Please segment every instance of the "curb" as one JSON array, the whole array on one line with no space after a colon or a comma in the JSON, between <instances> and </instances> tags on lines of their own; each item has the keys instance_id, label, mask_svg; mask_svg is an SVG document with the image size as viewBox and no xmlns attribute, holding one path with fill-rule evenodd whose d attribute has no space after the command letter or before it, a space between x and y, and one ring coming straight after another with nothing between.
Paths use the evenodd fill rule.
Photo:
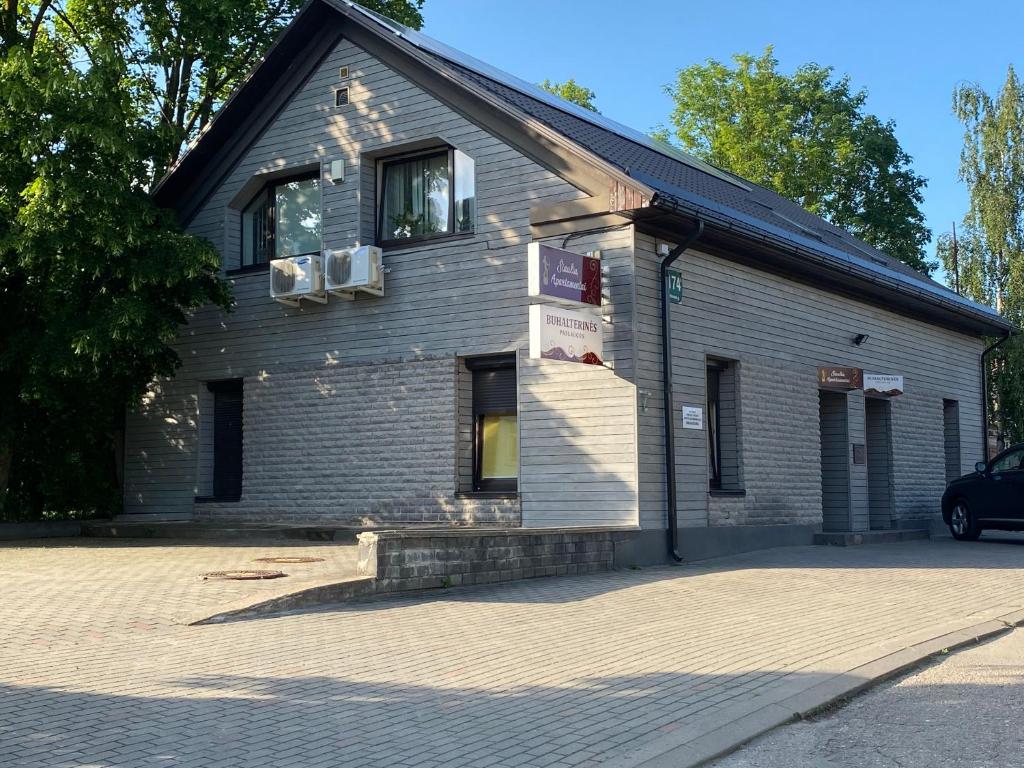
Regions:
<instances>
[{"instance_id":1,"label":"curb","mask_svg":"<svg viewBox=\"0 0 1024 768\"><path fill-rule=\"evenodd\" d=\"M688 727L630 755L607 763L608 768L696 768L728 754L754 739L780 726L813 716L829 706L847 699L916 667L926 660L947 651L957 650L1006 633L1024 624L1024 610L1017 610L1002 616L923 641L855 667L844 673L832 675L802 691L759 703L747 703L732 711L715 715L715 726L710 730L699 725Z\"/></svg>"}]
</instances>

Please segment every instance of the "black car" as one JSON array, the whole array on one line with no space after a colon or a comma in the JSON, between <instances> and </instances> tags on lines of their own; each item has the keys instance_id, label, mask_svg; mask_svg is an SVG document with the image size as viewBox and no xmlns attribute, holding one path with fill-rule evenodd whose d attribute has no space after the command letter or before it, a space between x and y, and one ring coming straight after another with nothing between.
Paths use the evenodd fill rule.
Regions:
<instances>
[{"instance_id":1,"label":"black car","mask_svg":"<svg viewBox=\"0 0 1024 768\"><path fill-rule=\"evenodd\" d=\"M975 466L976 471L951 482L944 493L942 501L942 513L944 522L949 526L953 537L959 540L976 540L984 529L1024 530L1024 442L1008 448L989 462L978 462Z\"/></svg>"}]
</instances>

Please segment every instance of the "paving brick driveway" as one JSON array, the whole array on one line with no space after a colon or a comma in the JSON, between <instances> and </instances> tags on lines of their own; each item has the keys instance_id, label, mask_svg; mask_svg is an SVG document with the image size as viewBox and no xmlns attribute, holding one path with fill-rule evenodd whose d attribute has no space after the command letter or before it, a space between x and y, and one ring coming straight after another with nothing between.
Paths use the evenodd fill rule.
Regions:
<instances>
[{"instance_id":1,"label":"paving brick driveway","mask_svg":"<svg viewBox=\"0 0 1024 768\"><path fill-rule=\"evenodd\" d=\"M550 579L374 602L212 626L186 627L159 620L137 622L139 601L113 584L98 594L70 568L41 585L22 575L32 555L12 569L9 549L0 549L0 766L275 766L417 766L626 766L677 732L713 725L738 707L751 707L784 687L808 685L909 644L1024 608L1024 545L1014 541L965 544L941 540L843 549L815 547L772 550L690 566ZM146 616L160 616L160 590L148 591ZM89 560L75 548L70 564Z\"/></svg>"}]
</instances>

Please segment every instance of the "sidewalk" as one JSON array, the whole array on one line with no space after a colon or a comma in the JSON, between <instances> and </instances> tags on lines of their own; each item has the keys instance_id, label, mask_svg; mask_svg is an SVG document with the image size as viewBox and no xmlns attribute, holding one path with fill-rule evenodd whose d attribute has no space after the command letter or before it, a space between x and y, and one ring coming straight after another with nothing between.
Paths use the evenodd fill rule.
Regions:
<instances>
[{"instance_id":1,"label":"sidewalk","mask_svg":"<svg viewBox=\"0 0 1024 768\"><path fill-rule=\"evenodd\" d=\"M0 766L41 766L400 766L679 766L691 764L717 728L736 721L735 734L759 722L769 726L791 706L861 677L907 655L905 648L956 632L967 640L979 625L995 631L1024 606L1024 545L1006 536L1006 542L959 543L943 540L847 548L810 547L772 550L695 565L521 582L494 587L448 591L220 625L189 627L157 622L143 629L126 620L115 590L89 605L90 615L82 615L74 599L73 571L49 585L45 612L17 600L0 602ZM16 594L25 586L0 547L0 594ZM98 639L90 633L98 622L109 628Z\"/></svg>"}]
</instances>

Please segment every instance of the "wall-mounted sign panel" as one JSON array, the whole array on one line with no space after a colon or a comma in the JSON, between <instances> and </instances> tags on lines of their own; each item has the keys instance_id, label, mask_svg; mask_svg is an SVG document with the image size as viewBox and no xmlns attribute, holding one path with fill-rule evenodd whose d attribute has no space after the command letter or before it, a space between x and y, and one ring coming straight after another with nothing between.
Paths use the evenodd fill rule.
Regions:
<instances>
[{"instance_id":1,"label":"wall-mounted sign panel","mask_svg":"<svg viewBox=\"0 0 1024 768\"><path fill-rule=\"evenodd\" d=\"M679 270L667 269L668 289L670 303L681 304L683 299L683 285L682 274Z\"/></svg>"},{"instance_id":2,"label":"wall-mounted sign panel","mask_svg":"<svg viewBox=\"0 0 1024 768\"><path fill-rule=\"evenodd\" d=\"M601 307L601 261L596 258L567 251L540 243L530 243L528 250L529 273L528 292L530 296L539 296L559 299L597 307Z\"/></svg>"},{"instance_id":3,"label":"wall-mounted sign panel","mask_svg":"<svg viewBox=\"0 0 1024 768\"><path fill-rule=\"evenodd\" d=\"M556 360L596 365L603 365L603 331L601 318L593 312L567 309L548 305L533 305L529 307L530 341L530 358Z\"/></svg>"},{"instance_id":4,"label":"wall-mounted sign panel","mask_svg":"<svg viewBox=\"0 0 1024 768\"><path fill-rule=\"evenodd\" d=\"M863 379L864 391L868 394L877 394L891 396L896 396L904 393L904 379L902 375L894 375L872 374L865 373Z\"/></svg>"},{"instance_id":5,"label":"wall-mounted sign panel","mask_svg":"<svg viewBox=\"0 0 1024 768\"><path fill-rule=\"evenodd\" d=\"M682 411L682 424L684 429L688 429L703 430L703 407L683 406Z\"/></svg>"},{"instance_id":6,"label":"wall-mounted sign panel","mask_svg":"<svg viewBox=\"0 0 1024 768\"><path fill-rule=\"evenodd\" d=\"M863 387L863 370L858 368L832 366L818 367L818 381L820 387L839 390L857 390Z\"/></svg>"}]
</instances>

